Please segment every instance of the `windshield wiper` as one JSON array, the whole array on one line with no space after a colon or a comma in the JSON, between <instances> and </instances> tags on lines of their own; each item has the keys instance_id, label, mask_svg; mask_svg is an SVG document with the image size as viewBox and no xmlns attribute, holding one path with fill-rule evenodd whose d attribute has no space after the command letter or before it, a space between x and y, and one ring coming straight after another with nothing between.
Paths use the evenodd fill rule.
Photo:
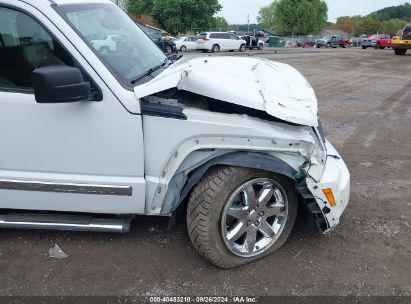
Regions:
<instances>
[{"instance_id":1,"label":"windshield wiper","mask_svg":"<svg viewBox=\"0 0 411 304\"><path fill-rule=\"evenodd\" d=\"M168 61L174 62L169 57L165 57L167 58L160 64L151 68L141 75L135 79L131 81L131 84L135 84L137 82L141 79L145 77L150 75L161 68L166 65Z\"/></svg>"}]
</instances>

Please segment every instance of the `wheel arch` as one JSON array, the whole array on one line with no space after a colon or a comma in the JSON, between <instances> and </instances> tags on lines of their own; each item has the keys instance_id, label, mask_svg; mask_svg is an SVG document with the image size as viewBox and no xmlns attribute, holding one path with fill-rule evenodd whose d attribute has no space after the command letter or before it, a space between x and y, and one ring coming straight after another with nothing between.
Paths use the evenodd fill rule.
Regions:
<instances>
[{"instance_id":1,"label":"wheel arch","mask_svg":"<svg viewBox=\"0 0 411 304\"><path fill-rule=\"evenodd\" d=\"M295 180L294 176L296 172L291 166L284 161L274 156L262 153L252 152L232 152L214 158L204 164L198 168L192 171L185 185L181 191L177 207L186 199L193 188L206 174L209 169L214 166L222 166L220 165L242 167L261 170L283 175L292 180Z\"/></svg>"},{"instance_id":2,"label":"wheel arch","mask_svg":"<svg viewBox=\"0 0 411 304\"><path fill-rule=\"evenodd\" d=\"M187 205L187 200L195 185L198 184L211 168L217 166L233 166L260 170L278 174L286 177L293 183L300 202L304 205L303 216L308 226L317 231L324 231L328 227L325 219L322 214L314 197L309 190L307 186L305 177L301 178L297 178L297 171L286 162L280 158L264 153L245 151L240 152L231 152L215 157L191 171L185 184L181 189L175 205L171 213L170 226L175 225L182 218Z\"/></svg>"}]
</instances>

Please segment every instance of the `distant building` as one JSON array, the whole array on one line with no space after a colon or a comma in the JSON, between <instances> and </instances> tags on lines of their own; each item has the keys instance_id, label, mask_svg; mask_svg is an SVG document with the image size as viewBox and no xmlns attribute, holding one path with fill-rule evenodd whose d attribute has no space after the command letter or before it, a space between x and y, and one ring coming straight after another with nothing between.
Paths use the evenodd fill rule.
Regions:
<instances>
[{"instance_id":1,"label":"distant building","mask_svg":"<svg viewBox=\"0 0 411 304\"><path fill-rule=\"evenodd\" d=\"M160 29L150 25L138 22L136 22L137 24L145 33L150 34L154 34L160 37L166 37L168 34L168 32L164 30Z\"/></svg>"}]
</instances>

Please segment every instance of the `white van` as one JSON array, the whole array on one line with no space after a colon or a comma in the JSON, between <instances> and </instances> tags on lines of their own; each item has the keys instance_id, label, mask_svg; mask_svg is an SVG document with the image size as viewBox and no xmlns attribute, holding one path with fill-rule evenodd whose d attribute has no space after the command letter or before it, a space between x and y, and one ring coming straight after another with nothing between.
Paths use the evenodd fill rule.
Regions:
<instances>
[{"instance_id":1,"label":"white van","mask_svg":"<svg viewBox=\"0 0 411 304\"><path fill-rule=\"evenodd\" d=\"M205 32L198 35L197 46L197 50L204 51L210 51L214 52L225 51L237 51L244 52L246 49L246 41L243 40L238 36L234 33L222 32Z\"/></svg>"}]
</instances>

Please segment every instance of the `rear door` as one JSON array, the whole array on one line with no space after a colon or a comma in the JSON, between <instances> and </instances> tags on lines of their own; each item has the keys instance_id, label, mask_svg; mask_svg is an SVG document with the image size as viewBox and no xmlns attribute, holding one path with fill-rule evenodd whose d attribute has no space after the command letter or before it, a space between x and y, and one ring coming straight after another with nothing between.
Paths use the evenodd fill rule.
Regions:
<instances>
[{"instance_id":1,"label":"rear door","mask_svg":"<svg viewBox=\"0 0 411 304\"><path fill-rule=\"evenodd\" d=\"M233 45L231 40L230 38L230 34L228 33L222 33L218 34L221 36L221 44L223 49L226 50L231 50L233 49Z\"/></svg>"},{"instance_id":2,"label":"rear door","mask_svg":"<svg viewBox=\"0 0 411 304\"><path fill-rule=\"evenodd\" d=\"M77 50L55 26L41 13L31 6L16 0L13 6L0 4L0 127L0 208L15 209L64 211L99 213L145 213L145 204L144 155L141 116L130 114ZM63 65L74 66L80 69L85 80L90 82L95 94L90 101L59 104L40 104L36 102L33 90L32 73L33 69L50 65Z\"/></svg>"},{"instance_id":3,"label":"rear door","mask_svg":"<svg viewBox=\"0 0 411 304\"><path fill-rule=\"evenodd\" d=\"M210 48L214 45L216 44L220 46L220 50L224 50L224 44L221 38L222 38L220 33L210 33L209 37L210 39Z\"/></svg>"}]
</instances>

